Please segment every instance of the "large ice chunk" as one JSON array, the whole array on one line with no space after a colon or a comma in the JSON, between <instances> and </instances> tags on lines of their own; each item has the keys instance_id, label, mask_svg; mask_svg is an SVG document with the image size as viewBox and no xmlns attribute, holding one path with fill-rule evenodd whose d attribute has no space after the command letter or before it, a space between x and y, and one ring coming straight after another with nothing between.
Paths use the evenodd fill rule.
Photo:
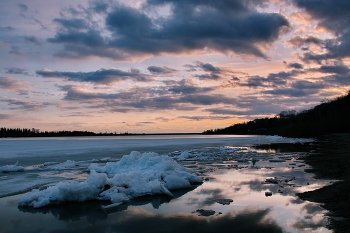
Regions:
<instances>
[{"instance_id":1,"label":"large ice chunk","mask_svg":"<svg viewBox=\"0 0 350 233\"><path fill-rule=\"evenodd\" d=\"M129 155L125 155L119 162L108 162L104 167L100 167L93 164L90 165L90 174L84 182L70 181L64 181L57 184L42 191L34 190L19 200L19 205L24 206L32 206L36 208L51 204L56 204L69 201L76 201L81 202L89 200L106 200L115 203L121 203L137 197L147 195L164 194L172 196L170 190L182 188L189 188L194 183L202 182L202 180L197 176L188 172L187 169L181 166L171 158L167 156L161 156L155 153L141 153L133 151Z\"/></svg>"},{"instance_id":2,"label":"large ice chunk","mask_svg":"<svg viewBox=\"0 0 350 233\"><path fill-rule=\"evenodd\" d=\"M13 165L9 165L1 166L0 168L0 172L6 173L10 172L14 172L23 171L25 170L25 168L21 166L17 166L18 162L18 161Z\"/></svg>"}]
</instances>

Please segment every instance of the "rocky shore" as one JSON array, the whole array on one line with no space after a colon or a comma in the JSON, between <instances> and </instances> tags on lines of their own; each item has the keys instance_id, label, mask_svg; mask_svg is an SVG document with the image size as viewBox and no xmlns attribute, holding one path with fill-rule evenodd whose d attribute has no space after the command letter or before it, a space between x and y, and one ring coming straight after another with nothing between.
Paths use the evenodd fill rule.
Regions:
<instances>
[{"instance_id":1,"label":"rocky shore","mask_svg":"<svg viewBox=\"0 0 350 233\"><path fill-rule=\"evenodd\" d=\"M334 182L328 186L312 191L297 194L301 199L319 203L326 209L329 211L330 221L328 228L332 229L335 232L349 232L350 226L350 134L333 134L331 135L327 135L320 137L316 143L314 153L304 158L305 162L311 166L311 169L306 170L306 172L314 173L316 179L326 179L337 180Z\"/></svg>"}]
</instances>

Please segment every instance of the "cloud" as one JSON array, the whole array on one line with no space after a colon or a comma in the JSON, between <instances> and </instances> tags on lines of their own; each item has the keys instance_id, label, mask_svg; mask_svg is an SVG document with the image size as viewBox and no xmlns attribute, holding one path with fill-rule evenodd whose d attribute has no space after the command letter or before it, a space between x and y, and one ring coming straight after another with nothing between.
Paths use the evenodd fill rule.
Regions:
<instances>
[{"instance_id":1,"label":"cloud","mask_svg":"<svg viewBox=\"0 0 350 233\"><path fill-rule=\"evenodd\" d=\"M174 93L183 94L197 94L204 93L212 91L214 91L218 88L214 87L200 87L196 85L192 82L188 80L184 79L183 79L175 85L169 87L168 90L169 91Z\"/></svg>"},{"instance_id":2,"label":"cloud","mask_svg":"<svg viewBox=\"0 0 350 233\"><path fill-rule=\"evenodd\" d=\"M0 120L4 120L12 118L12 115L8 114L1 114L0 112Z\"/></svg>"},{"instance_id":3,"label":"cloud","mask_svg":"<svg viewBox=\"0 0 350 233\"><path fill-rule=\"evenodd\" d=\"M9 69L8 67L6 73L9 74L20 74L27 75L29 74L27 70L27 69L19 67L10 67Z\"/></svg>"},{"instance_id":4,"label":"cloud","mask_svg":"<svg viewBox=\"0 0 350 233\"><path fill-rule=\"evenodd\" d=\"M350 72L350 70L348 66L342 65L331 66L327 65L322 65L324 66L321 66L317 69L316 70L323 73L333 73L342 75L347 74Z\"/></svg>"},{"instance_id":5,"label":"cloud","mask_svg":"<svg viewBox=\"0 0 350 233\"><path fill-rule=\"evenodd\" d=\"M316 94L320 91L319 90L313 89L299 89L288 88L284 89L277 89L265 91L262 93L276 95L280 95L292 97L298 97L309 96L315 94Z\"/></svg>"},{"instance_id":6,"label":"cloud","mask_svg":"<svg viewBox=\"0 0 350 233\"><path fill-rule=\"evenodd\" d=\"M284 95L287 97L290 95L289 97L294 97L290 93L294 90L290 87L289 92L280 93L284 91L282 91L275 93L269 93L259 92L259 94L253 95L251 94L243 95L236 97L234 105L230 105L214 106L215 107L205 109L205 111L209 112L212 114L224 115L239 116L245 116L246 118L253 119L262 115L273 115L283 110L289 109L292 105L294 109L301 108L305 108L305 101L308 108L312 106L312 99L309 95L306 99L297 98L281 98L277 95ZM310 90L304 89L304 93ZM315 89L313 90L317 92L319 90ZM314 100L319 101L316 97Z\"/></svg>"},{"instance_id":7,"label":"cloud","mask_svg":"<svg viewBox=\"0 0 350 233\"><path fill-rule=\"evenodd\" d=\"M19 47L17 46L12 45L11 48L10 52L9 53L9 54L20 55L22 54Z\"/></svg>"},{"instance_id":8,"label":"cloud","mask_svg":"<svg viewBox=\"0 0 350 233\"><path fill-rule=\"evenodd\" d=\"M147 69L153 74L170 74L175 73L178 71L175 69L173 69L166 66L149 66Z\"/></svg>"},{"instance_id":9,"label":"cloud","mask_svg":"<svg viewBox=\"0 0 350 233\"><path fill-rule=\"evenodd\" d=\"M168 122L171 120L168 118L161 117L157 117L155 120L157 121Z\"/></svg>"},{"instance_id":10,"label":"cloud","mask_svg":"<svg viewBox=\"0 0 350 233\"><path fill-rule=\"evenodd\" d=\"M67 19L63 18L57 19L59 18L55 19L54 18L53 22L57 23L64 28L69 29L89 29L90 26L88 22L84 19Z\"/></svg>"},{"instance_id":11,"label":"cloud","mask_svg":"<svg viewBox=\"0 0 350 233\"><path fill-rule=\"evenodd\" d=\"M200 61L196 61L196 67L198 67L202 69L203 71L214 72L218 73L222 71L220 68L213 65L209 63L204 63Z\"/></svg>"},{"instance_id":12,"label":"cloud","mask_svg":"<svg viewBox=\"0 0 350 233\"><path fill-rule=\"evenodd\" d=\"M292 63L288 64L288 67L291 68L299 69L303 69L303 65L299 63Z\"/></svg>"},{"instance_id":13,"label":"cloud","mask_svg":"<svg viewBox=\"0 0 350 233\"><path fill-rule=\"evenodd\" d=\"M9 98L7 99L0 99L1 102L5 102L8 103L9 106L14 106L9 108L10 109L18 109L28 111L37 111L50 106L52 106L54 105L48 102L29 101L22 100L14 98Z\"/></svg>"},{"instance_id":14,"label":"cloud","mask_svg":"<svg viewBox=\"0 0 350 233\"><path fill-rule=\"evenodd\" d=\"M234 99L221 94L203 94L210 90L201 90L200 88L189 91L182 89L177 92L167 90L167 87L145 87L133 88L115 93L93 92L78 86L67 85L65 86L60 86L60 90L66 92L63 99L69 101L73 101L87 104L88 107L97 108L102 108L111 111L119 111L124 112L134 110L138 111L163 110L183 110L187 111L196 109L201 106L206 106L220 104L222 103L232 105L236 104Z\"/></svg>"},{"instance_id":15,"label":"cloud","mask_svg":"<svg viewBox=\"0 0 350 233\"><path fill-rule=\"evenodd\" d=\"M293 83L292 83L291 87L297 89L323 89L327 87L328 86L324 83L319 81L317 82L312 82L304 80L300 80Z\"/></svg>"},{"instance_id":16,"label":"cloud","mask_svg":"<svg viewBox=\"0 0 350 233\"><path fill-rule=\"evenodd\" d=\"M218 80L222 78L221 76L213 73L209 74L195 75L194 76L200 79L201 80Z\"/></svg>"},{"instance_id":17,"label":"cloud","mask_svg":"<svg viewBox=\"0 0 350 233\"><path fill-rule=\"evenodd\" d=\"M113 68L111 69L101 69L96 71L88 72L71 72L53 71L46 69L36 71L36 74L40 75L46 78L60 78L65 79L69 81L82 82L88 82L96 84L100 84L109 85L114 83L123 81L127 80L131 80L137 82L151 82L155 79L151 76L146 74L142 74L138 69L132 69L129 71L124 71L117 69Z\"/></svg>"},{"instance_id":18,"label":"cloud","mask_svg":"<svg viewBox=\"0 0 350 233\"><path fill-rule=\"evenodd\" d=\"M179 116L178 118L186 119L194 121L209 120L221 120L232 119L232 117L230 116L225 117L227 116Z\"/></svg>"},{"instance_id":19,"label":"cloud","mask_svg":"<svg viewBox=\"0 0 350 233\"><path fill-rule=\"evenodd\" d=\"M0 26L0 31L10 31L14 30L14 28L10 26L5 26L7 27Z\"/></svg>"},{"instance_id":20,"label":"cloud","mask_svg":"<svg viewBox=\"0 0 350 233\"><path fill-rule=\"evenodd\" d=\"M18 6L22 12L28 11L28 6L24 4L20 4L19 2Z\"/></svg>"},{"instance_id":21,"label":"cloud","mask_svg":"<svg viewBox=\"0 0 350 233\"><path fill-rule=\"evenodd\" d=\"M32 43L36 45L42 45L43 43L43 41L39 38L35 36L24 36L24 39L27 41Z\"/></svg>"},{"instance_id":22,"label":"cloud","mask_svg":"<svg viewBox=\"0 0 350 233\"><path fill-rule=\"evenodd\" d=\"M234 74L239 73L243 73L241 72L235 72L230 70L226 68L221 68L213 65L209 63L205 63L200 61L195 61L195 65L189 64L183 66L188 68L187 70L188 72L197 71L203 71L206 73L202 74L196 74L192 76L195 77L201 80L210 80L214 81L222 79L227 76L231 76L230 77Z\"/></svg>"},{"instance_id":23,"label":"cloud","mask_svg":"<svg viewBox=\"0 0 350 233\"><path fill-rule=\"evenodd\" d=\"M317 37L315 36L309 35L304 37L298 36L296 36L291 39L288 41L286 42L296 47L301 47L306 45L310 45L311 44L320 46L324 45L324 41Z\"/></svg>"},{"instance_id":24,"label":"cloud","mask_svg":"<svg viewBox=\"0 0 350 233\"><path fill-rule=\"evenodd\" d=\"M267 77L255 76L248 76L247 82L243 83L238 82L237 85L242 86L255 87L253 88L260 87L275 87L287 85L287 81L292 81L294 76L305 73L305 71L297 70L292 70L287 72L283 71L276 73L269 73Z\"/></svg>"},{"instance_id":25,"label":"cloud","mask_svg":"<svg viewBox=\"0 0 350 233\"><path fill-rule=\"evenodd\" d=\"M336 39L327 39L316 42L323 45L323 49L327 52L314 54L316 53L307 52L303 55L302 59L306 62L314 62L321 63L324 61L331 59L335 59L339 60L350 56L350 20L349 16L350 6L350 1L341 1L315 0L311 1L305 0L293 0L293 3L298 7L303 9L314 19L318 21L318 27L324 28L330 32L334 33Z\"/></svg>"},{"instance_id":26,"label":"cloud","mask_svg":"<svg viewBox=\"0 0 350 233\"><path fill-rule=\"evenodd\" d=\"M21 80L16 79L12 77L0 77L0 89L1 89L8 92L16 92L20 94L28 94L27 90L31 88L31 86L29 82Z\"/></svg>"},{"instance_id":27,"label":"cloud","mask_svg":"<svg viewBox=\"0 0 350 233\"><path fill-rule=\"evenodd\" d=\"M249 1L237 0L212 2L208 1L187 0L189 1L147 1L145 8L138 9L118 3L98 5L91 3L89 7L85 9L87 15L73 18L62 17L53 20L60 25L55 36L47 40L51 43L64 44L63 50L55 55L63 57L76 58L91 56L106 57L116 60L124 60L136 56L143 56L169 54L191 53L197 51L207 50L227 54L232 53L255 56L267 59L262 47L276 41L285 27L289 27L288 20L278 13L262 13L255 9L262 6L263 0ZM142 10L150 6L161 6L169 3L171 12L167 15L151 16ZM94 14L98 14L105 19L104 24L99 23L90 16ZM109 33L101 33L104 29Z\"/></svg>"}]
</instances>

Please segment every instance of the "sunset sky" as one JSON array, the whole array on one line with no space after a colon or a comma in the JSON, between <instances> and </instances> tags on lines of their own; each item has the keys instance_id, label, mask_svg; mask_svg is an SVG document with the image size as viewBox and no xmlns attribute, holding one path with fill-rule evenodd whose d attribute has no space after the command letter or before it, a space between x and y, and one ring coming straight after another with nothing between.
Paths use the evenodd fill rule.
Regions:
<instances>
[{"instance_id":1,"label":"sunset sky","mask_svg":"<svg viewBox=\"0 0 350 233\"><path fill-rule=\"evenodd\" d=\"M100 0L54 0L50 1L36 0L0 0L0 127L15 128L36 128L42 130L86 130L95 132L168 133L201 132L208 129L226 127L236 123L258 118L275 115L284 110L297 110L308 109L324 101L346 93L350 90L350 1L340 0L139 0L118 1Z\"/></svg>"}]
</instances>

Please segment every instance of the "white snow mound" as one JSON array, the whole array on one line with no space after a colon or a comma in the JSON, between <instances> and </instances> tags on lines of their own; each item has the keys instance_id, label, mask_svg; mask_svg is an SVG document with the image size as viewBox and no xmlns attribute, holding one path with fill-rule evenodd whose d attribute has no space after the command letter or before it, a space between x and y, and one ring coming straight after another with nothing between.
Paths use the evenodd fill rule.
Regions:
<instances>
[{"instance_id":1,"label":"white snow mound","mask_svg":"<svg viewBox=\"0 0 350 233\"><path fill-rule=\"evenodd\" d=\"M37 208L52 204L57 204L70 201L76 201L81 202L89 200L99 200L110 201L115 204L122 203L134 198L146 195L164 194L172 196L170 190L191 187L192 183L202 182L202 179L195 175L188 172L187 169L181 166L171 158L167 156L161 156L155 153L141 153L133 151L129 155L125 155L119 162L108 162L104 167L100 167L95 164L89 165L90 173L85 182L69 181L60 182L56 185L41 191L37 190L32 191L18 201L19 206L30 206Z\"/></svg>"}]
</instances>

